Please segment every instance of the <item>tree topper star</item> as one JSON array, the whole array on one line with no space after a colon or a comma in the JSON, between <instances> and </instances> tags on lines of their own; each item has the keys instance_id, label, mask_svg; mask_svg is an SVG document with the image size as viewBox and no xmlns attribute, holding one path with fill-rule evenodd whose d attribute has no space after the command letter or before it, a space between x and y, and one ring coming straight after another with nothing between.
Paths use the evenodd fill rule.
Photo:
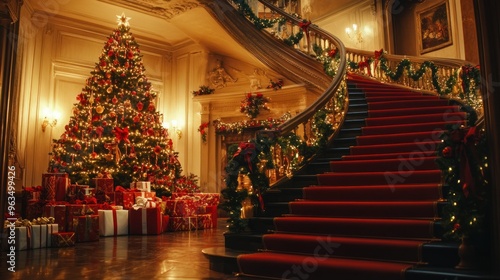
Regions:
<instances>
[{"instance_id":1,"label":"tree topper star","mask_svg":"<svg viewBox=\"0 0 500 280\"><path fill-rule=\"evenodd\" d=\"M117 18L118 26L122 26L122 25L126 27L130 26L129 25L129 20L131 19L130 17L126 17L124 13L123 12L121 16L118 16L117 14Z\"/></svg>"}]
</instances>

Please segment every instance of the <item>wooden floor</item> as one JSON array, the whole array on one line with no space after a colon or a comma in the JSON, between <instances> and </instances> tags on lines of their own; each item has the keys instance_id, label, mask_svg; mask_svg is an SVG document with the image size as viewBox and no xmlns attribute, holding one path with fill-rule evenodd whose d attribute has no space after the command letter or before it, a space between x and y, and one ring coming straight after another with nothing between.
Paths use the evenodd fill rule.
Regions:
<instances>
[{"instance_id":1,"label":"wooden floor","mask_svg":"<svg viewBox=\"0 0 500 280\"><path fill-rule=\"evenodd\" d=\"M98 242L78 243L74 247L64 248L50 248L16 252L16 272L7 271L7 252L2 250L0 260L0 279L21 279L25 280L46 279L54 280L59 279L187 279L237 279L232 275L228 275L210 270L208 260L201 251L206 248L224 246L224 235L226 219L219 219L217 229L211 229L195 231L173 232L150 236L137 236L101 237Z\"/></svg>"}]
</instances>

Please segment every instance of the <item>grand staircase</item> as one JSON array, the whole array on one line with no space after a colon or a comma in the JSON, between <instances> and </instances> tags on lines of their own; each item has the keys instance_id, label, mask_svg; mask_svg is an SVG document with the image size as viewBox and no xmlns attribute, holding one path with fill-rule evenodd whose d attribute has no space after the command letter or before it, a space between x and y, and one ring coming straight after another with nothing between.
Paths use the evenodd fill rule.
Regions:
<instances>
[{"instance_id":1,"label":"grand staircase","mask_svg":"<svg viewBox=\"0 0 500 280\"><path fill-rule=\"evenodd\" d=\"M458 243L442 241L441 211L446 201L442 198L447 186L442 185L441 172L435 163L435 149L440 140L439 135L448 125L465 124L467 117L458 104L452 104L447 100L351 76L349 80L349 109L345 124L329 149L286 184L274 188L265 194L266 210L264 215L250 219L250 233L226 234L226 250L232 252L228 262L234 261L232 268L242 277L289 279L494 279L475 271L464 271L453 268L459 263Z\"/></svg>"},{"instance_id":2,"label":"grand staircase","mask_svg":"<svg viewBox=\"0 0 500 280\"><path fill-rule=\"evenodd\" d=\"M275 279L381 279L385 280L450 279L496 279L480 271L459 270L454 267L459 263L458 242L443 242L443 228L440 222L443 206L447 203L443 196L447 191L442 179L442 173L436 164L436 148L440 140L439 135L450 125L465 125L468 117L459 104L443 98L349 74L347 79L348 89L348 108L343 122L328 148L305 166L290 179L273 187L264 193L265 211L250 219L247 232L225 234L225 248L207 248L204 252L211 261L211 269L238 274L240 278ZM252 45L249 39L260 35L250 29L245 30L245 20L228 8L223 15L215 14L234 37L246 44L251 52L274 68L289 71L292 78L304 83L314 91L326 88L324 77L317 67L302 67L303 63L313 65L311 58L288 51L278 52L273 47L274 38L262 35L259 47Z\"/></svg>"}]
</instances>

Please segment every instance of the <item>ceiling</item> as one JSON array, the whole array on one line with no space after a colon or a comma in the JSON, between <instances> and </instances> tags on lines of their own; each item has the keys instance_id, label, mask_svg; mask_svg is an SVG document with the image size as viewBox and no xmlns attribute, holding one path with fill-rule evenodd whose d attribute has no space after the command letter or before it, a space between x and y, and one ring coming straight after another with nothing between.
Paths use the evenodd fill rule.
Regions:
<instances>
[{"instance_id":1,"label":"ceiling","mask_svg":"<svg viewBox=\"0 0 500 280\"><path fill-rule=\"evenodd\" d=\"M217 22L205 9L201 3L205 0L80 0L58 0L50 1L26 0L24 4L41 13L45 12L53 16L60 16L84 23L90 23L102 26L111 31L117 26L117 17L124 13L130 20L131 31L138 37L143 37L165 45L165 49L174 51L182 47L196 43L203 46L209 51L221 55L235 58L255 65L255 59L244 48L231 38Z\"/></svg>"}]
</instances>

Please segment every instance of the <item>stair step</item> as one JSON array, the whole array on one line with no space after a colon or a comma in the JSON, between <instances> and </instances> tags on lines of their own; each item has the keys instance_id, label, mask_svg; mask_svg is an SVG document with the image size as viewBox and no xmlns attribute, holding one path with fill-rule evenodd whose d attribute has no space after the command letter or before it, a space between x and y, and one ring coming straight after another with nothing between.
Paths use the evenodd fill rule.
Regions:
<instances>
[{"instance_id":1,"label":"stair step","mask_svg":"<svg viewBox=\"0 0 500 280\"><path fill-rule=\"evenodd\" d=\"M426 201L394 201L390 202L384 201L322 201L300 200L298 201L292 201L286 204L286 210L292 214L286 216L336 217L345 218L413 218L417 219L426 218L435 218L439 217L446 202Z\"/></svg>"},{"instance_id":2,"label":"stair step","mask_svg":"<svg viewBox=\"0 0 500 280\"><path fill-rule=\"evenodd\" d=\"M255 232L244 232L240 233L224 233L225 247L232 250L249 252L250 251L257 251L263 249L262 234Z\"/></svg>"},{"instance_id":3,"label":"stair step","mask_svg":"<svg viewBox=\"0 0 500 280\"><path fill-rule=\"evenodd\" d=\"M434 183L430 184L401 184L392 186L382 185L341 186L330 186L326 185L316 186L310 186L303 189L303 198L308 200L321 201L436 201L442 198L443 194L442 188L439 184Z\"/></svg>"},{"instance_id":4,"label":"stair step","mask_svg":"<svg viewBox=\"0 0 500 280\"><path fill-rule=\"evenodd\" d=\"M405 101L406 100L400 101L389 101L383 102L369 103L368 106L369 110L389 109L412 108L424 108L438 106L443 106L448 105L448 101L444 99L438 100L415 100L411 102Z\"/></svg>"},{"instance_id":5,"label":"stair step","mask_svg":"<svg viewBox=\"0 0 500 280\"><path fill-rule=\"evenodd\" d=\"M330 162L330 168L332 172L388 172L392 171L415 170L436 170L438 166L435 161L437 157L433 156L429 157L422 157L416 156L411 158L405 158L403 157L391 159L376 159L359 161L361 160L343 160Z\"/></svg>"},{"instance_id":6,"label":"stair step","mask_svg":"<svg viewBox=\"0 0 500 280\"><path fill-rule=\"evenodd\" d=\"M466 119L466 113L462 112L455 112L453 113L443 113L427 114L423 114L400 116L376 117L370 117L365 120L367 126L373 126L396 125L407 124L435 122L458 121Z\"/></svg>"},{"instance_id":7,"label":"stair step","mask_svg":"<svg viewBox=\"0 0 500 280\"><path fill-rule=\"evenodd\" d=\"M447 126L455 124L461 125L462 124L466 124L466 120L456 120L452 121L448 121L423 123L405 124L388 125L376 126L368 126L362 128L362 135L379 135L386 134L384 135L403 133L420 132L425 131L429 131L437 129L441 130L446 129Z\"/></svg>"},{"instance_id":8,"label":"stair step","mask_svg":"<svg viewBox=\"0 0 500 280\"><path fill-rule=\"evenodd\" d=\"M423 111L422 108L406 108L398 109L374 110L370 110L367 114L371 117L381 117L400 116L413 115L422 114L445 113L461 112L459 106L449 105L447 106L438 106L426 108Z\"/></svg>"},{"instance_id":9,"label":"stair step","mask_svg":"<svg viewBox=\"0 0 500 280\"><path fill-rule=\"evenodd\" d=\"M361 146L362 145L392 144L401 143L419 142L426 141L439 140L443 130L436 129L431 131L414 132L410 133L398 133L387 135L361 135L356 137L356 144Z\"/></svg>"},{"instance_id":10,"label":"stair step","mask_svg":"<svg viewBox=\"0 0 500 280\"><path fill-rule=\"evenodd\" d=\"M390 144L378 144L370 145L354 146L350 148L350 154L353 155L369 154L398 153L409 153L413 152L418 153L418 152L435 151L437 146L441 142L437 140L433 141L432 139L431 141L419 142L398 143Z\"/></svg>"}]
</instances>

